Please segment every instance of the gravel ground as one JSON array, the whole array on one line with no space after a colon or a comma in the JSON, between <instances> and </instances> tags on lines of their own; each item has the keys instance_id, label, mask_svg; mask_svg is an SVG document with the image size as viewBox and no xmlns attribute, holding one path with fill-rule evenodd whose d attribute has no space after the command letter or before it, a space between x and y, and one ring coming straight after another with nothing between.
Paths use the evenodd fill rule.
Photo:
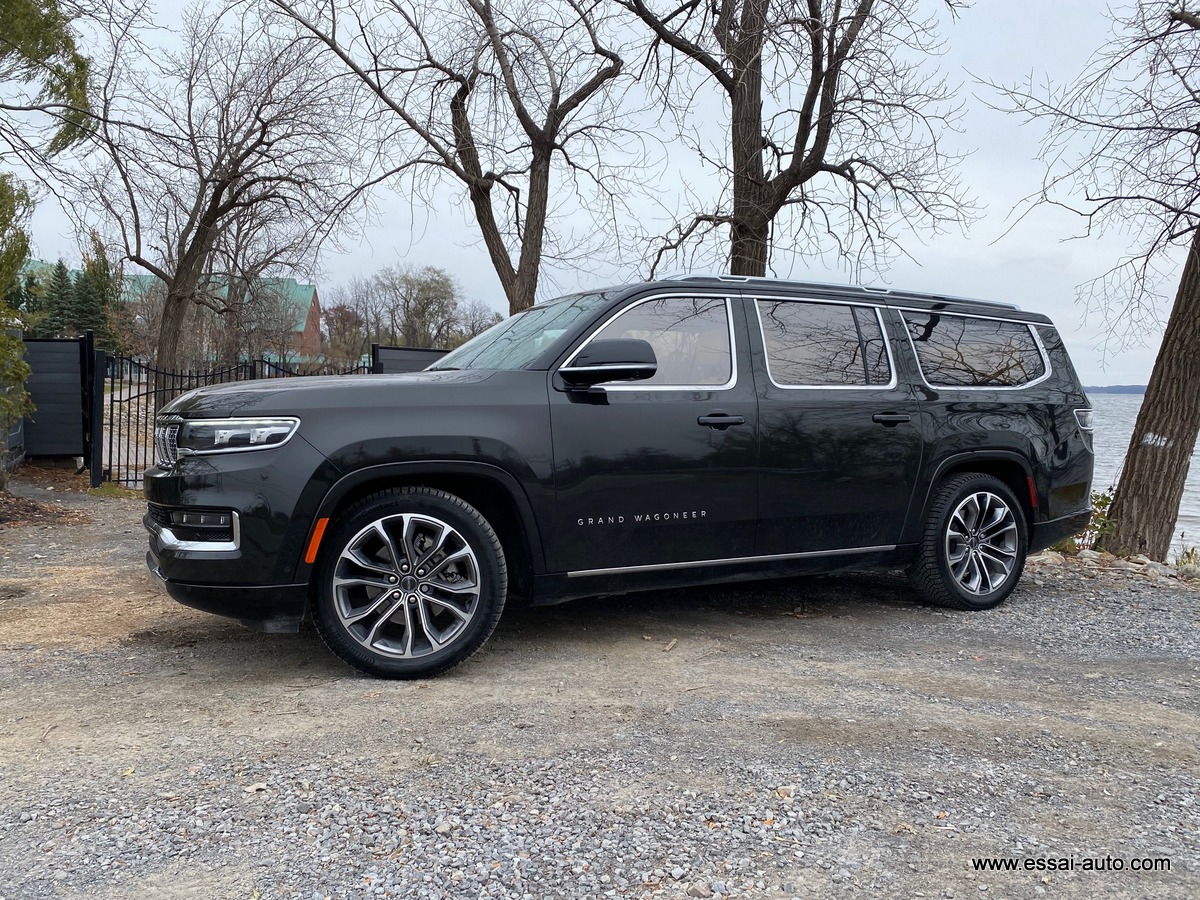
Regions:
<instances>
[{"instance_id":1,"label":"gravel ground","mask_svg":"<svg viewBox=\"0 0 1200 900\"><path fill-rule=\"evenodd\" d=\"M66 525L31 524L0 531L0 898L336 898L923 897L1192 897L1200 895L1199 594L1194 585L1093 562L1035 561L1009 602L988 614L951 613L917 605L894 574L847 576L608 599L508 613L482 653L446 677L422 683L379 682L354 675L327 652L315 634L264 636L172 603L145 575L139 502L45 489L26 475L15 491L89 513ZM1035 867L1012 872L977 871L971 860L988 856ZM1171 872L1132 871L1135 859L1169 859Z\"/></svg>"}]
</instances>

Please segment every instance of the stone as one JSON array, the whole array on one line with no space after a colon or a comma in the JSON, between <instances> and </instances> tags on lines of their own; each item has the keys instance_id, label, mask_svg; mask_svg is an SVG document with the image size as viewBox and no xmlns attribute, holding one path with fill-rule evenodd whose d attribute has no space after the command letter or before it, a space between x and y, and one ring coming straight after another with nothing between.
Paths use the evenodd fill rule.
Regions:
<instances>
[{"instance_id":1,"label":"stone","mask_svg":"<svg viewBox=\"0 0 1200 900\"><path fill-rule=\"evenodd\" d=\"M1089 549L1082 549L1076 554L1078 559L1091 560L1099 559L1103 556L1099 552Z\"/></svg>"},{"instance_id":2,"label":"stone","mask_svg":"<svg viewBox=\"0 0 1200 900\"><path fill-rule=\"evenodd\" d=\"M688 888L686 892L688 897L699 898L711 898L713 895L713 891L709 882L703 881L694 881Z\"/></svg>"}]
</instances>

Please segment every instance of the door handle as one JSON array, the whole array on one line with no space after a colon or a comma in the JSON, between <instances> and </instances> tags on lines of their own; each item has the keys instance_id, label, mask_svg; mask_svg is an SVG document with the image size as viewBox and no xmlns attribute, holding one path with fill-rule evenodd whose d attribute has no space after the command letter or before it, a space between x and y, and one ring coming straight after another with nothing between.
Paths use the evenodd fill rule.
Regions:
<instances>
[{"instance_id":1,"label":"door handle","mask_svg":"<svg viewBox=\"0 0 1200 900\"><path fill-rule=\"evenodd\" d=\"M716 413L698 417L698 425L707 426L716 430L722 431L734 425L741 425L745 424L745 420L744 416L738 415L732 415L721 413Z\"/></svg>"},{"instance_id":2,"label":"door handle","mask_svg":"<svg viewBox=\"0 0 1200 900\"><path fill-rule=\"evenodd\" d=\"M911 416L907 414L891 413L877 413L872 416L872 421L883 425L886 427L894 427L901 423L907 423L911 421Z\"/></svg>"}]
</instances>

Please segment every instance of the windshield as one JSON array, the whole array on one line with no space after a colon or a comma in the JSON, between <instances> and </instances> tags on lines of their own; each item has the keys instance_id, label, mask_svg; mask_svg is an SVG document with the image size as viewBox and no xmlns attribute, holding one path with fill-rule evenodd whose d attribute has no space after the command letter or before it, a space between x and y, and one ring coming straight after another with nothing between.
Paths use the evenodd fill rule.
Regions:
<instances>
[{"instance_id":1,"label":"windshield","mask_svg":"<svg viewBox=\"0 0 1200 900\"><path fill-rule=\"evenodd\" d=\"M516 370L528 365L558 338L578 322L609 302L612 296L610 291L569 296L538 305L515 315L487 330L440 359L427 370L468 369L487 369Z\"/></svg>"}]
</instances>

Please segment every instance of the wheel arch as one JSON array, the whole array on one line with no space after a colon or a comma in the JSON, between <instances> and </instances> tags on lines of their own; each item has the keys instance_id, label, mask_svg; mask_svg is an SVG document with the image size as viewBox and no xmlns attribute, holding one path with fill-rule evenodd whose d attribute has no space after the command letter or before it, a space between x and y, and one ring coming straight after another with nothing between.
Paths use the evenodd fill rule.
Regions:
<instances>
[{"instance_id":1,"label":"wheel arch","mask_svg":"<svg viewBox=\"0 0 1200 900\"><path fill-rule=\"evenodd\" d=\"M1027 458L1016 452L1003 450L983 450L959 453L949 456L940 462L927 482L924 496L914 510L920 515L910 516L905 528L904 542L919 541L938 487L944 480L954 475L970 472L989 475L998 479L1010 489L1021 505L1026 524L1026 540L1031 538L1038 506L1031 491L1031 481L1034 477L1034 472Z\"/></svg>"},{"instance_id":2,"label":"wheel arch","mask_svg":"<svg viewBox=\"0 0 1200 900\"><path fill-rule=\"evenodd\" d=\"M347 474L330 487L313 518L304 546L308 547L319 520L333 518L365 496L391 488L424 486L443 490L458 497L477 509L495 530L504 551L509 570L509 592L512 597L529 598L533 585L533 575L545 573L544 547L532 508L523 489L511 474L493 465L456 461L418 461L370 466ZM296 582L311 582L311 576L325 548L321 545L315 562L310 564L301 559L296 571Z\"/></svg>"}]
</instances>

